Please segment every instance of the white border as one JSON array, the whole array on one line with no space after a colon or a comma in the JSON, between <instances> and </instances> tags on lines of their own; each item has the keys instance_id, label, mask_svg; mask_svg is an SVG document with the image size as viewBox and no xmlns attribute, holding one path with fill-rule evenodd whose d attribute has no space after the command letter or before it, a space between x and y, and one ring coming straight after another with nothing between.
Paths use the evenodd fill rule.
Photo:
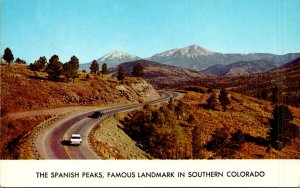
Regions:
<instances>
[{"instance_id":1,"label":"white border","mask_svg":"<svg viewBox=\"0 0 300 188\"><path fill-rule=\"evenodd\" d=\"M238 186L249 187L300 187L300 160L129 160L39 160L0 160L0 187L60 187L64 186L71 187L139 187L137 186L154 187L162 186L167 187L191 187L195 186L216 187L234 187ZM51 172L79 172L80 174L84 172L100 172L106 177L100 178L50 178ZM186 172L186 177L182 178L138 178L136 173L143 172L175 172L174 175L177 176L177 172ZM264 171L265 177L236 177L234 178L225 176L227 171ZM187 172L200 172L203 171L224 171L224 177L203 177L191 178L187 177ZM135 172L136 178L106 178L107 172ZM37 178L36 172L48 172L49 178Z\"/></svg>"}]
</instances>

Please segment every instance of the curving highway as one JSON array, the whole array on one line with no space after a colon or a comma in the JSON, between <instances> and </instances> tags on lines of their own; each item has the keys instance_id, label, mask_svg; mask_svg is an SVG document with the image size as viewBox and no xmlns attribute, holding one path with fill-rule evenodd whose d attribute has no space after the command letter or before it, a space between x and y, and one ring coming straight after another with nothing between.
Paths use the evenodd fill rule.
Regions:
<instances>
[{"instance_id":1,"label":"curving highway","mask_svg":"<svg viewBox=\"0 0 300 188\"><path fill-rule=\"evenodd\" d=\"M38 149L39 153L43 159L99 159L100 157L96 155L96 154L88 144L88 135L94 126L98 123L103 120L103 117L97 118L93 118L89 117L95 112L100 110L106 116L116 113L133 110L144 105L145 103L140 104L126 105L111 107L104 108L100 108L96 110L92 110L88 112L81 113L69 116L55 123L44 130L38 135L36 145ZM67 140L71 133L79 133L82 137L82 144L79 146L70 146L66 144L63 144L63 140ZM177 98L181 95L181 93L169 91L164 93L162 98L148 102L148 104L155 104L164 102L168 101L170 97Z\"/></svg>"}]
</instances>

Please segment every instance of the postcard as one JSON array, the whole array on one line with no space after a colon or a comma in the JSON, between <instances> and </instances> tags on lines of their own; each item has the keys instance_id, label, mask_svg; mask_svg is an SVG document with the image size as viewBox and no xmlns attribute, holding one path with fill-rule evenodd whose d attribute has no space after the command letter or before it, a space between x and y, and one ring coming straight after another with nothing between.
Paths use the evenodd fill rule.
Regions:
<instances>
[{"instance_id":1,"label":"postcard","mask_svg":"<svg viewBox=\"0 0 300 188\"><path fill-rule=\"evenodd\" d=\"M226 187L230 186L261 187L300 187L300 22L300 0L253 0L249 1L227 0L84 0L0 0L1 15L0 28L1 110L0 187L191 187Z\"/></svg>"}]
</instances>

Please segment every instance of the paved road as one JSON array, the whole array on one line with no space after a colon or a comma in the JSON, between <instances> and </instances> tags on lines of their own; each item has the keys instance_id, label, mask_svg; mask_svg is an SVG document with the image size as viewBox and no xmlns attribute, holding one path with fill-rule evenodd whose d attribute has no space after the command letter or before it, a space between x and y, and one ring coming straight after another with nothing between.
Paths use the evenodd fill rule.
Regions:
<instances>
[{"instance_id":1,"label":"paved road","mask_svg":"<svg viewBox=\"0 0 300 188\"><path fill-rule=\"evenodd\" d=\"M99 159L99 156L96 155L91 148L88 143L88 135L94 126L104 118L93 118L89 117L96 111L94 110L88 112L76 114L65 118L59 121L45 129L37 138L37 147L42 158L45 159ZM104 114L106 116L116 113L133 110L144 105L145 104L135 104L131 105L121 106L106 108L98 109L97 111L101 110ZM69 135L73 133L79 133L82 137L83 141L80 146L69 146L61 143L64 139L68 139ZM149 102L147 104L155 104L168 101L171 97L176 98L180 96L180 93L171 91L164 93L162 98Z\"/></svg>"}]
</instances>

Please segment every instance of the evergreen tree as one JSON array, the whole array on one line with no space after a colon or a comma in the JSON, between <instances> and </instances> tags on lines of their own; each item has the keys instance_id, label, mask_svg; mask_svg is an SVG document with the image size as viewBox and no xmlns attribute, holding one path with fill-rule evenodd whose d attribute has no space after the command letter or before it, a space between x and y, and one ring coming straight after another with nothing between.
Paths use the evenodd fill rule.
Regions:
<instances>
[{"instance_id":1,"label":"evergreen tree","mask_svg":"<svg viewBox=\"0 0 300 188\"><path fill-rule=\"evenodd\" d=\"M207 101L207 105L209 109L215 110L218 104L218 102L216 98L216 95L214 94L212 94Z\"/></svg>"},{"instance_id":2,"label":"evergreen tree","mask_svg":"<svg viewBox=\"0 0 300 188\"><path fill-rule=\"evenodd\" d=\"M192 133L192 142L193 154L193 158L195 159L199 159L204 158L203 153L202 151L206 148L203 147L204 139L204 131L202 127L198 125L199 126L195 126Z\"/></svg>"},{"instance_id":3,"label":"evergreen tree","mask_svg":"<svg viewBox=\"0 0 300 188\"><path fill-rule=\"evenodd\" d=\"M245 137L243 133L239 128L234 134L233 132L231 139L231 144L230 142L229 147L233 149L238 150L240 149L241 145L245 143Z\"/></svg>"},{"instance_id":4,"label":"evergreen tree","mask_svg":"<svg viewBox=\"0 0 300 188\"><path fill-rule=\"evenodd\" d=\"M13 53L12 52L10 48L6 48L4 51L3 59L10 64L14 59Z\"/></svg>"},{"instance_id":5,"label":"evergreen tree","mask_svg":"<svg viewBox=\"0 0 300 188\"><path fill-rule=\"evenodd\" d=\"M47 60L45 56L43 56L41 57L32 64L32 62L29 66L29 68L33 71L42 71L44 70L46 66Z\"/></svg>"},{"instance_id":6,"label":"evergreen tree","mask_svg":"<svg viewBox=\"0 0 300 188\"><path fill-rule=\"evenodd\" d=\"M85 77L87 81L91 79L91 75L90 74L86 74L86 77Z\"/></svg>"},{"instance_id":7,"label":"evergreen tree","mask_svg":"<svg viewBox=\"0 0 300 188\"><path fill-rule=\"evenodd\" d=\"M205 147L209 150L214 152L217 155L222 157L222 159L226 157L227 156L231 155L231 152L229 151L227 146L228 146L229 139L228 139L230 135L229 134L228 130L225 128L222 128L218 129L213 133L212 138L206 145Z\"/></svg>"},{"instance_id":8,"label":"evergreen tree","mask_svg":"<svg viewBox=\"0 0 300 188\"><path fill-rule=\"evenodd\" d=\"M65 63L63 66L63 74L66 78L68 83L70 77L71 78L72 78L74 83L74 79L78 76L79 62L78 58L76 56L72 56L70 59L70 61Z\"/></svg>"},{"instance_id":9,"label":"evergreen tree","mask_svg":"<svg viewBox=\"0 0 300 188\"><path fill-rule=\"evenodd\" d=\"M168 107L169 109L173 109L173 105L174 101L173 97L170 97L169 101L168 102Z\"/></svg>"},{"instance_id":10,"label":"evergreen tree","mask_svg":"<svg viewBox=\"0 0 300 188\"><path fill-rule=\"evenodd\" d=\"M73 55L70 60L70 64L71 72L72 72L71 77L73 79L73 83L76 77L77 79L79 75L78 76L79 65L79 61L77 57Z\"/></svg>"},{"instance_id":11,"label":"evergreen tree","mask_svg":"<svg viewBox=\"0 0 300 188\"><path fill-rule=\"evenodd\" d=\"M26 64L26 62L18 57L15 62L18 64Z\"/></svg>"},{"instance_id":12,"label":"evergreen tree","mask_svg":"<svg viewBox=\"0 0 300 188\"><path fill-rule=\"evenodd\" d=\"M99 65L96 60L93 60L90 67L90 73L93 74L97 74L99 71Z\"/></svg>"},{"instance_id":13,"label":"evergreen tree","mask_svg":"<svg viewBox=\"0 0 300 188\"><path fill-rule=\"evenodd\" d=\"M46 72L48 73L48 79L54 81L58 81L60 76L62 73L62 64L59 60L59 57L57 55L53 55L50 59L48 64L46 68Z\"/></svg>"},{"instance_id":14,"label":"evergreen tree","mask_svg":"<svg viewBox=\"0 0 300 188\"><path fill-rule=\"evenodd\" d=\"M294 141L295 143L295 139L300 136L300 131L297 125L293 124L289 124L284 132L286 140L288 141L286 142Z\"/></svg>"},{"instance_id":15,"label":"evergreen tree","mask_svg":"<svg viewBox=\"0 0 300 188\"><path fill-rule=\"evenodd\" d=\"M62 73L65 77L67 82L68 82L70 77L71 77L71 70L69 62L67 62L63 64L63 68Z\"/></svg>"},{"instance_id":16,"label":"evergreen tree","mask_svg":"<svg viewBox=\"0 0 300 188\"><path fill-rule=\"evenodd\" d=\"M226 111L227 105L231 104L230 103L230 100L229 100L227 91L223 88L224 89L221 89L219 96L219 100L222 106L224 111Z\"/></svg>"},{"instance_id":17,"label":"evergreen tree","mask_svg":"<svg viewBox=\"0 0 300 188\"><path fill-rule=\"evenodd\" d=\"M288 133L288 128L290 121L294 120L291 112L287 105L279 104L277 105L276 105L272 113L273 118L269 120L271 126L270 135L270 140L272 145L277 149L281 150L289 141L289 136L285 133Z\"/></svg>"},{"instance_id":18,"label":"evergreen tree","mask_svg":"<svg viewBox=\"0 0 300 188\"><path fill-rule=\"evenodd\" d=\"M268 96L268 94L266 90L264 88L261 92L261 96L260 97L264 100L266 100Z\"/></svg>"},{"instance_id":19,"label":"evergreen tree","mask_svg":"<svg viewBox=\"0 0 300 188\"><path fill-rule=\"evenodd\" d=\"M143 67L140 63L136 63L133 68L132 76L133 75L135 77L142 77L144 73L143 68Z\"/></svg>"},{"instance_id":20,"label":"evergreen tree","mask_svg":"<svg viewBox=\"0 0 300 188\"><path fill-rule=\"evenodd\" d=\"M276 104L282 104L282 88L279 86L277 85L273 88L272 93L272 102Z\"/></svg>"},{"instance_id":21,"label":"evergreen tree","mask_svg":"<svg viewBox=\"0 0 300 188\"><path fill-rule=\"evenodd\" d=\"M180 99L175 107L175 111L178 117L179 117L180 119L183 114L183 107L184 105L182 101Z\"/></svg>"},{"instance_id":22,"label":"evergreen tree","mask_svg":"<svg viewBox=\"0 0 300 188\"><path fill-rule=\"evenodd\" d=\"M125 77L125 69L122 67L121 66L118 70L118 75L117 76L118 80L123 80Z\"/></svg>"},{"instance_id":23,"label":"evergreen tree","mask_svg":"<svg viewBox=\"0 0 300 188\"><path fill-rule=\"evenodd\" d=\"M208 93L212 93L213 91L214 90L210 87L207 91Z\"/></svg>"},{"instance_id":24,"label":"evergreen tree","mask_svg":"<svg viewBox=\"0 0 300 188\"><path fill-rule=\"evenodd\" d=\"M108 68L106 63L104 63L103 62L102 67L101 73L104 75L108 74Z\"/></svg>"}]
</instances>

